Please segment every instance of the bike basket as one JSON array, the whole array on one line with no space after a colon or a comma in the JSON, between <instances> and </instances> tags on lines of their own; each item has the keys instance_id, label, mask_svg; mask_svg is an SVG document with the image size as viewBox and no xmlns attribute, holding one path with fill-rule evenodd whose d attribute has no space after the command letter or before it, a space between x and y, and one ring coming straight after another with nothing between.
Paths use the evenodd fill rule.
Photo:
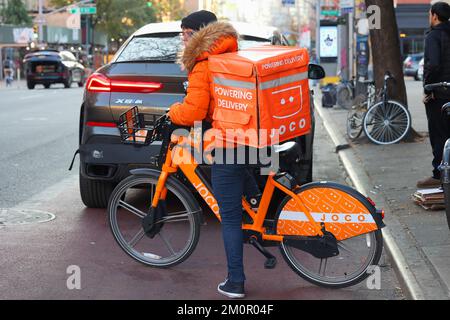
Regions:
<instances>
[{"instance_id":1,"label":"bike basket","mask_svg":"<svg viewBox=\"0 0 450 320\"><path fill-rule=\"evenodd\" d=\"M118 127L120 132L122 142L126 144L144 145L148 145L155 141L158 137L157 127L159 123L160 125L161 114L147 114L139 113L138 107L134 107L123 113L119 118L119 123Z\"/></svg>"}]
</instances>

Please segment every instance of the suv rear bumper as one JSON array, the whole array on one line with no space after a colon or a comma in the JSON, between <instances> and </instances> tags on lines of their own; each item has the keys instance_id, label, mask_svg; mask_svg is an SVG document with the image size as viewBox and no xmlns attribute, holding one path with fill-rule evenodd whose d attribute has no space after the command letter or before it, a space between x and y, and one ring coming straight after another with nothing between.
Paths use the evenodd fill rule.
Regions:
<instances>
[{"instance_id":1,"label":"suv rear bumper","mask_svg":"<svg viewBox=\"0 0 450 320\"><path fill-rule=\"evenodd\" d=\"M68 77L60 75L44 76L40 76L28 75L27 77L27 81L31 83L40 84L47 84L62 83L66 81Z\"/></svg>"},{"instance_id":2,"label":"suv rear bumper","mask_svg":"<svg viewBox=\"0 0 450 320\"><path fill-rule=\"evenodd\" d=\"M80 155L81 173L83 177L91 179L118 182L129 175L130 169L153 167L152 162L152 157L159 155L160 145L153 145L142 147L138 147L126 145L114 144L110 145L106 144L90 144L80 146Z\"/></svg>"},{"instance_id":3,"label":"suv rear bumper","mask_svg":"<svg viewBox=\"0 0 450 320\"><path fill-rule=\"evenodd\" d=\"M80 153L81 173L83 177L90 179L118 182L129 175L129 170L134 168L155 167L152 164L154 157L159 155L161 143L157 141L150 145L146 146L142 146L123 144L120 139L119 133L117 128L85 127L86 134L84 138L87 138L86 143L81 144L79 149Z\"/></svg>"}]
</instances>

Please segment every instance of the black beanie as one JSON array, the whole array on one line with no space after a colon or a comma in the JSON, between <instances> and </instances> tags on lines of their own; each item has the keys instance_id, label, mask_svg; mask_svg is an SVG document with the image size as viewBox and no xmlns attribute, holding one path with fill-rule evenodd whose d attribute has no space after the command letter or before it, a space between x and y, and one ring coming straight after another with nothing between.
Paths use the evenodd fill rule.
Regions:
<instances>
[{"instance_id":1,"label":"black beanie","mask_svg":"<svg viewBox=\"0 0 450 320\"><path fill-rule=\"evenodd\" d=\"M450 6L448 3L444 2L436 2L438 3L433 4L431 8L431 12L438 15L439 19L440 20L444 22L449 20L450 18Z\"/></svg>"},{"instance_id":2,"label":"black beanie","mask_svg":"<svg viewBox=\"0 0 450 320\"><path fill-rule=\"evenodd\" d=\"M211 12L205 10L201 10L193 13L182 19L181 27L184 28L188 28L197 31L212 22L216 22L217 18L215 14Z\"/></svg>"}]
</instances>

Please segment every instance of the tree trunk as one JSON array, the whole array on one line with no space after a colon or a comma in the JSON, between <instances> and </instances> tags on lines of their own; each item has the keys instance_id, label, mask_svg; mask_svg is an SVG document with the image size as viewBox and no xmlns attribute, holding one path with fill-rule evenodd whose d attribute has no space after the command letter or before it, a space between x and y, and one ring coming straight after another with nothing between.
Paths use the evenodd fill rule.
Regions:
<instances>
[{"instance_id":1,"label":"tree trunk","mask_svg":"<svg viewBox=\"0 0 450 320\"><path fill-rule=\"evenodd\" d=\"M384 76L386 71L390 71L396 81L389 84L389 97L402 103L407 107L408 105L406 88L403 71L400 48L400 41L393 0L364 0L368 9L370 6L375 5L380 8L381 29L377 29L371 28L370 33L374 71L374 76L377 88L382 88L384 83ZM405 141L413 141L417 138L421 137L412 127L409 134Z\"/></svg>"}]
</instances>

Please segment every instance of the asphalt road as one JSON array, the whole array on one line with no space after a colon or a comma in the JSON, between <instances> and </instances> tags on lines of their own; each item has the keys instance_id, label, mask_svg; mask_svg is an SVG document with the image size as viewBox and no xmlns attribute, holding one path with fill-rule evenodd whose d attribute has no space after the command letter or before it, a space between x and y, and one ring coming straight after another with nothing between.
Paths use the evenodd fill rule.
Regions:
<instances>
[{"instance_id":1,"label":"asphalt road","mask_svg":"<svg viewBox=\"0 0 450 320\"><path fill-rule=\"evenodd\" d=\"M104 210L87 209L82 204L79 193L77 164L73 172L67 171L72 156L77 147L79 109L83 90L74 87L68 90L61 89L13 90L0 90L0 138L2 149L0 156L0 215L2 209L36 209L54 214L56 219L44 223L16 226L0 226L0 245L2 257L0 261L0 299L115 299L214 300L223 298L216 291L216 286L226 275L224 251L218 222L209 217L202 228L199 244L193 255L183 263L171 269L151 269L136 262L123 253L114 240L108 226ZM350 288L335 290L319 288L301 279L287 266L276 248L269 249L279 258L276 270L267 270L263 268L264 259L253 247L245 246L245 264L248 281L246 287L248 298L253 300L342 299L346 300L389 299L404 299L399 284L387 258L383 255L381 262L381 290L370 290L365 282ZM316 129L314 180L326 180L346 183L347 179L326 131L319 121ZM81 289L70 290L67 285L73 272L70 266L79 267Z\"/></svg>"},{"instance_id":2,"label":"asphalt road","mask_svg":"<svg viewBox=\"0 0 450 320\"><path fill-rule=\"evenodd\" d=\"M12 207L64 178L68 176L68 168L73 154L78 146L78 122L83 90L74 86L70 89L64 89L62 85L53 85L49 91L38 85L35 90L17 89L0 89L0 143L2 147L0 153L0 170L1 174L0 185L0 208Z\"/></svg>"}]
</instances>

